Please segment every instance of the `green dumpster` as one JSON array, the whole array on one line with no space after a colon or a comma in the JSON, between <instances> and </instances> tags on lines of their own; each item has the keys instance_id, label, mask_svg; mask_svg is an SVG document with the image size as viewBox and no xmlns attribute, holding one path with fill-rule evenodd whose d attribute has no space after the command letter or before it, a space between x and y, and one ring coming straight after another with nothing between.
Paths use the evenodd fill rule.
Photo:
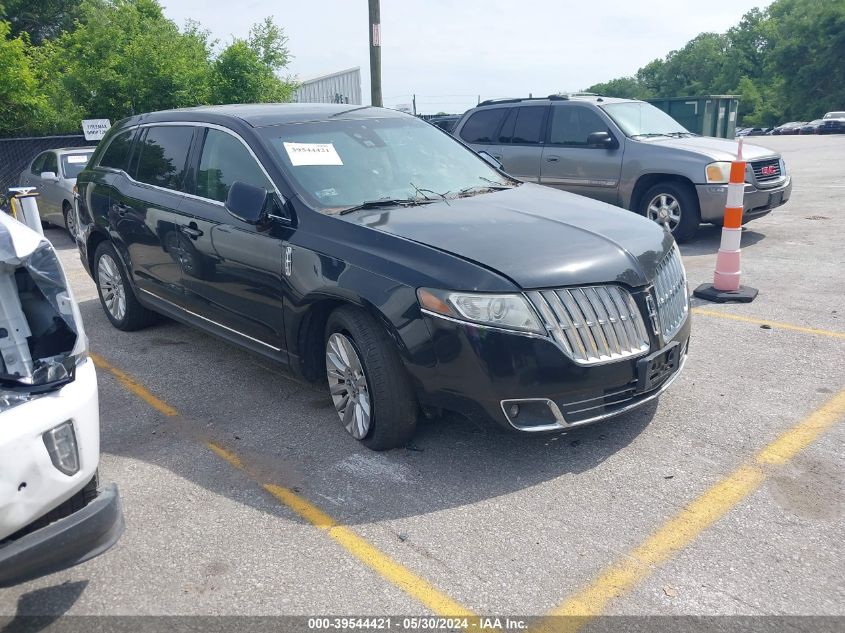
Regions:
<instances>
[{"instance_id":1,"label":"green dumpster","mask_svg":"<svg viewBox=\"0 0 845 633\"><path fill-rule=\"evenodd\" d=\"M706 95L704 96L678 97L659 99L652 99L648 101L671 116L690 131L705 136L710 136L726 138L734 138L739 100L739 95Z\"/></svg>"}]
</instances>

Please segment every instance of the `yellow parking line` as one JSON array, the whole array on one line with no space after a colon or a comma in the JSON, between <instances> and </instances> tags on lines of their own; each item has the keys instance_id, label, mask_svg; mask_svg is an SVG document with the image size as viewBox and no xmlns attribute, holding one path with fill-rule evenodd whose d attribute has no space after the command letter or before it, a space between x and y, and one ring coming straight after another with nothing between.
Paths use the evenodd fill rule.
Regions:
<instances>
[{"instance_id":1,"label":"yellow parking line","mask_svg":"<svg viewBox=\"0 0 845 633\"><path fill-rule=\"evenodd\" d=\"M110 364L104 359L98 355L93 353L88 354L96 366L109 372L129 391L140 398L152 407L168 417L174 417L179 414L175 409L155 396L126 373Z\"/></svg>"},{"instance_id":2,"label":"yellow parking line","mask_svg":"<svg viewBox=\"0 0 845 633\"><path fill-rule=\"evenodd\" d=\"M265 490L302 518L316 527L327 532L328 536L337 542L349 553L392 583L439 615L462 616L473 616L472 612L465 607L439 591L432 585L383 553L348 528L339 524L331 517L310 502L288 488L274 484L258 482ZM213 442L207 444L208 448L234 467L249 474L248 469L238 455Z\"/></svg>"},{"instance_id":3,"label":"yellow parking line","mask_svg":"<svg viewBox=\"0 0 845 633\"><path fill-rule=\"evenodd\" d=\"M594 580L552 611L547 616L575 616L558 621L547 620L539 627L572 633L578 630L588 621L604 612L610 601L628 592L648 578L657 566L685 547L744 499L757 490L769 475L771 467L784 464L845 416L845 388L835 396L760 451L751 459L701 495L622 559L605 570Z\"/></svg>"},{"instance_id":4,"label":"yellow parking line","mask_svg":"<svg viewBox=\"0 0 845 633\"><path fill-rule=\"evenodd\" d=\"M243 471L275 498L312 525L324 531L350 554L397 587L423 604L436 614L446 616L473 616L472 612L461 604L442 593L428 582L388 556L346 527L337 523L334 519L307 500L287 488L258 480L249 471L249 467L238 455L215 443L209 442L205 446L236 469ZM178 411L151 393L130 376L95 354L90 354L96 365L114 375L121 384L152 407L169 417L177 417Z\"/></svg>"},{"instance_id":5,"label":"yellow parking line","mask_svg":"<svg viewBox=\"0 0 845 633\"><path fill-rule=\"evenodd\" d=\"M691 311L695 314L710 317L720 318L759 325L768 325L774 328L789 330L816 335L845 339L845 332L840 332L828 330L807 327L750 317L696 307Z\"/></svg>"}]
</instances>

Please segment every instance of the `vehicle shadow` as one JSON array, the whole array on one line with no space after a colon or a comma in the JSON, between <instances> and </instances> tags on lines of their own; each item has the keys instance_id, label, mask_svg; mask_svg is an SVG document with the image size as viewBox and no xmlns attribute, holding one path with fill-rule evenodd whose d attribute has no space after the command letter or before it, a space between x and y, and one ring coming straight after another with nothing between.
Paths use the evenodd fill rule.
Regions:
<instances>
[{"instance_id":1,"label":"vehicle shadow","mask_svg":"<svg viewBox=\"0 0 845 633\"><path fill-rule=\"evenodd\" d=\"M698 232L693 240L679 245L682 255L687 256L704 255L716 253L719 248L721 237L721 227L708 224L704 224L699 227ZM741 241L742 248L753 246L766 238L766 235L743 226Z\"/></svg>"},{"instance_id":2,"label":"vehicle shadow","mask_svg":"<svg viewBox=\"0 0 845 633\"><path fill-rule=\"evenodd\" d=\"M632 442L648 426L658 407L654 401L624 416L560 435L528 436L509 433L487 422L473 422L453 413L432 421L423 421L409 447L376 454L352 440L341 426L326 388L294 381L276 365L187 326L168 321L140 332L124 333L110 327L97 300L80 305L93 352L127 373L180 414L171 418L156 412L100 369L101 448L104 452L150 462L223 496L254 505L255 496L240 493L231 478L220 477L218 468L204 469L175 454L179 446L216 444L238 455L245 472L258 484L271 483L292 489L345 523L362 523L423 514L493 498L569 474L590 470ZM220 459L208 450L210 463ZM243 477L232 469L232 476Z\"/></svg>"},{"instance_id":3,"label":"vehicle shadow","mask_svg":"<svg viewBox=\"0 0 845 633\"><path fill-rule=\"evenodd\" d=\"M0 633L37 633L48 628L70 609L77 601L89 584L87 580L72 582L67 582L31 591L21 595L18 599L16 613L11 619L0 619L0 625L5 621L5 625L0 629Z\"/></svg>"}]
</instances>

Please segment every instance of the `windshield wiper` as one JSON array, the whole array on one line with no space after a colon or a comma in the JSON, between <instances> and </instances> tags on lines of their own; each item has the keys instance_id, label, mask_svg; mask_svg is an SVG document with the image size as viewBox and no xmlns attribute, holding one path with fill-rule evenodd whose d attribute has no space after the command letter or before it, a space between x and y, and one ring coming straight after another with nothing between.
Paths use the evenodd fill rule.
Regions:
<instances>
[{"instance_id":1,"label":"windshield wiper","mask_svg":"<svg viewBox=\"0 0 845 633\"><path fill-rule=\"evenodd\" d=\"M425 193L430 193L435 195L441 198L448 206L449 202L447 196L449 192L444 193L440 193L433 190L424 188L420 188L410 181L411 186L414 187L415 191L419 194L426 200L433 200Z\"/></svg>"},{"instance_id":2,"label":"windshield wiper","mask_svg":"<svg viewBox=\"0 0 845 633\"><path fill-rule=\"evenodd\" d=\"M494 191L510 189L514 188L518 184L509 185L480 176L479 178L489 184L481 185L473 185L462 189L458 192L457 197L466 196L472 192L481 193L489 191Z\"/></svg>"},{"instance_id":3,"label":"windshield wiper","mask_svg":"<svg viewBox=\"0 0 845 633\"><path fill-rule=\"evenodd\" d=\"M381 208L399 206L410 206L426 204L434 202L436 200L425 198L406 198L402 199L396 198L384 198L375 200L365 201L359 204L341 210L337 215L344 215L359 210Z\"/></svg>"}]
</instances>

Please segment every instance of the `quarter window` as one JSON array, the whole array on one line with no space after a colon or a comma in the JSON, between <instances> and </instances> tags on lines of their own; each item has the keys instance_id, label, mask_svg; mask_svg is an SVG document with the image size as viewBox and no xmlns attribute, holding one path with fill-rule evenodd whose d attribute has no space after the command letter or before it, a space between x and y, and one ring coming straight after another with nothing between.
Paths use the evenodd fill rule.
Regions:
<instances>
[{"instance_id":1,"label":"quarter window","mask_svg":"<svg viewBox=\"0 0 845 633\"><path fill-rule=\"evenodd\" d=\"M182 187L185 178L187 159L190 149L194 128L185 126L161 126L148 128L142 143L138 163L136 180L145 183L179 191Z\"/></svg>"},{"instance_id":2,"label":"quarter window","mask_svg":"<svg viewBox=\"0 0 845 633\"><path fill-rule=\"evenodd\" d=\"M136 130L129 130L119 134L114 137L100 159L99 165L103 167L125 170L127 161L131 147L132 136Z\"/></svg>"},{"instance_id":3,"label":"quarter window","mask_svg":"<svg viewBox=\"0 0 845 633\"><path fill-rule=\"evenodd\" d=\"M225 203L231 183L239 181L268 190L272 190L272 185L250 153L240 140L229 134L215 129L208 129L203 147L197 179L196 195Z\"/></svg>"},{"instance_id":4,"label":"quarter window","mask_svg":"<svg viewBox=\"0 0 845 633\"><path fill-rule=\"evenodd\" d=\"M507 110L504 108L492 108L480 110L471 115L467 122L461 130L460 135L463 140L469 143L493 143L495 134Z\"/></svg>"},{"instance_id":5,"label":"quarter window","mask_svg":"<svg viewBox=\"0 0 845 633\"><path fill-rule=\"evenodd\" d=\"M574 106L554 106L550 134L550 143L558 145L581 146L587 147L587 137L594 132L610 131L607 125L596 113L586 108Z\"/></svg>"}]
</instances>

